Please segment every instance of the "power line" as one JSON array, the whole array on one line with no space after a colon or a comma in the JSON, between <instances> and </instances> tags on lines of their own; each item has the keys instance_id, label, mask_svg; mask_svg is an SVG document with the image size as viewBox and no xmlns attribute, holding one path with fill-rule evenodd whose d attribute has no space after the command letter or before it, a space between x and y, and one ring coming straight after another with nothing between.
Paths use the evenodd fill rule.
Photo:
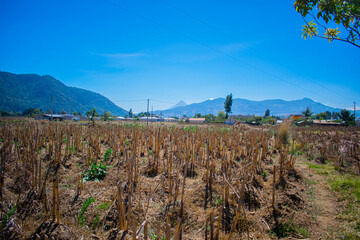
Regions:
<instances>
[{"instance_id":1,"label":"power line","mask_svg":"<svg viewBox=\"0 0 360 240\"><path fill-rule=\"evenodd\" d=\"M149 99L155 102L158 102L171 104L175 104L177 103L170 102L159 100L153 99Z\"/></svg>"},{"instance_id":2,"label":"power line","mask_svg":"<svg viewBox=\"0 0 360 240\"><path fill-rule=\"evenodd\" d=\"M147 101L146 99L142 100L113 100L113 102L134 102Z\"/></svg>"},{"instance_id":3,"label":"power line","mask_svg":"<svg viewBox=\"0 0 360 240\"><path fill-rule=\"evenodd\" d=\"M181 13L198 22L219 33L236 42L238 42L240 41L229 34L225 32L211 24L210 24L199 18L195 16L165 0L157 0L161 2L162 2ZM328 88L325 86L321 85L314 81L308 80L309 82L313 83L322 88L326 90L336 95L334 96L339 96L339 92L337 92ZM344 95L341 95L342 97L351 101L353 101L353 99L351 99Z\"/></svg>"},{"instance_id":4,"label":"power line","mask_svg":"<svg viewBox=\"0 0 360 240\"><path fill-rule=\"evenodd\" d=\"M294 86L307 92L310 92L316 95L324 98L331 99L330 97L325 96L321 95L317 92L307 89L299 85L292 82L286 80L272 73L262 69L239 58L229 54L211 46L196 39L188 35L184 34L165 25L159 22L148 17L142 15L134 11L124 7L120 5L107 0L102 0L105 2L124 11L132 14L146 21L148 21L170 32L172 32L184 38L195 42L202 46L211 50L221 55L225 56L234 60L250 67L260 72L270 76L281 81ZM213 29L218 29L193 16L192 19L198 19L202 23L208 26ZM177 9L187 15L191 15L189 14L173 5ZM329 91L330 90L323 86L316 83L315 84ZM229 34L223 33L229 37L229 36L233 39ZM335 96L340 96L337 92ZM343 96L345 98L350 100L350 98ZM164 2L164 0L159 0ZM315 83L312 80L311 82ZM172 4L167 4L170 5Z\"/></svg>"},{"instance_id":5,"label":"power line","mask_svg":"<svg viewBox=\"0 0 360 240\"><path fill-rule=\"evenodd\" d=\"M185 15L195 20L213 30L225 36L234 41L239 41L227 33L218 28L213 25L208 23L193 15L172 4L167 1L163 0L158 0L158 1L162 2L171 7L175 9Z\"/></svg>"}]
</instances>

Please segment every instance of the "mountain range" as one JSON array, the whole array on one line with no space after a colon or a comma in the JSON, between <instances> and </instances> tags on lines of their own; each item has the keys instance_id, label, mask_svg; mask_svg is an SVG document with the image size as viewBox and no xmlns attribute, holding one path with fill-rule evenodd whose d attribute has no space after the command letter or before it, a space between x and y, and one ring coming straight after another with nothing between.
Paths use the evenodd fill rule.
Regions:
<instances>
[{"instance_id":1,"label":"mountain range","mask_svg":"<svg viewBox=\"0 0 360 240\"><path fill-rule=\"evenodd\" d=\"M23 74L16 74L0 71L0 110L21 112L29 108L38 108L46 111L51 109L51 97L53 97L53 109L55 113L63 111L78 112L84 114L92 108L96 108L101 115L105 111L110 111L113 115L124 116L128 114L126 110L116 105L106 97L98 93L74 87L67 86L60 81L49 75ZM334 112L338 112L342 109L330 107L309 98L305 98L297 100L288 101L280 99L257 101L235 98L232 105L232 114L250 115L254 114L259 116L263 116L266 110L270 109L270 115L280 115L300 114L310 106L312 113L317 113L327 111ZM197 112L203 115L211 113L217 115L219 111L224 111L224 106L225 98L218 98L204 101L199 103L187 104L183 101L181 101L169 109L160 111L154 111L155 115L162 113L163 117L180 116L186 115L192 118Z\"/></svg>"},{"instance_id":2,"label":"mountain range","mask_svg":"<svg viewBox=\"0 0 360 240\"><path fill-rule=\"evenodd\" d=\"M338 112L342 109L330 107L323 104L315 101L309 98L305 98L297 100L288 101L280 99L276 99L259 101L255 101L244 99L238 98L234 98L232 106L232 114L250 115L254 114L259 116L263 116L266 110L269 109L271 115L276 115L283 116L293 114L301 114L301 112L306 110L307 107L309 107L313 113L316 113L328 111L333 112L333 111ZM224 111L224 106L225 98L217 98L198 103L195 103L183 106L177 106L177 104L171 108L166 110L162 110L163 116L183 116L184 114L188 116L193 116L197 113L201 113L202 115L211 113L212 114L217 115L219 111ZM155 111L156 115L160 113L160 111Z\"/></svg>"},{"instance_id":3,"label":"mountain range","mask_svg":"<svg viewBox=\"0 0 360 240\"><path fill-rule=\"evenodd\" d=\"M0 71L0 108L1 110L21 112L29 108L38 108L46 111L51 109L51 96L53 99L53 109L56 114L62 111L68 112L70 107L70 113L75 111L84 114L92 108L96 108L97 112L102 115L105 110L109 111L114 115L123 116L129 113L116 105L107 98L98 93L74 87L68 87L60 81L51 76L47 75L42 76L34 74L16 74Z\"/></svg>"}]
</instances>

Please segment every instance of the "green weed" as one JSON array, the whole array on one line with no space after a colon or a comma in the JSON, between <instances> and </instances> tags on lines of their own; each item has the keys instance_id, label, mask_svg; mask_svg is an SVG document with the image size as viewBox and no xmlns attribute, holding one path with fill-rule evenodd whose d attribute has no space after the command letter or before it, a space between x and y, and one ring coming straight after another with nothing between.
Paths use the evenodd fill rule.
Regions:
<instances>
[{"instance_id":1,"label":"green weed","mask_svg":"<svg viewBox=\"0 0 360 240\"><path fill-rule=\"evenodd\" d=\"M292 223L292 221L291 221L287 223L281 223L279 224L275 227L270 230L270 231L274 236L279 238L288 237L295 235L300 235L303 237L309 237L309 233L308 232L305 228L301 226L297 226Z\"/></svg>"},{"instance_id":2,"label":"green weed","mask_svg":"<svg viewBox=\"0 0 360 240\"><path fill-rule=\"evenodd\" d=\"M108 148L104 154L103 159L106 164L108 161L109 161L112 154L112 150L110 147L109 150Z\"/></svg>"},{"instance_id":3,"label":"green weed","mask_svg":"<svg viewBox=\"0 0 360 240\"><path fill-rule=\"evenodd\" d=\"M95 164L95 162L91 160L90 163L89 169L85 172L84 176L84 180L87 181L100 181L104 179L108 172L107 171L107 166L102 163L101 161L97 164Z\"/></svg>"},{"instance_id":4,"label":"green weed","mask_svg":"<svg viewBox=\"0 0 360 240\"><path fill-rule=\"evenodd\" d=\"M78 222L81 227L85 222L85 219L84 214L86 210L92 202L96 201L95 200L94 198L90 196L89 198L88 198L84 201L82 206L79 212L78 217Z\"/></svg>"},{"instance_id":5,"label":"green weed","mask_svg":"<svg viewBox=\"0 0 360 240\"><path fill-rule=\"evenodd\" d=\"M3 217L0 224L0 230L2 230L7 224L11 218L15 213L17 209L16 208L16 207L10 205L10 206L6 213Z\"/></svg>"},{"instance_id":6,"label":"green weed","mask_svg":"<svg viewBox=\"0 0 360 240\"><path fill-rule=\"evenodd\" d=\"M309 187L309 188L306 192L308 196L310 201L314 201L315 199L314 189L316 188L312 187Z\"/></svg>"},{"instance_id":7,"label":"green weed","mask_svg":"<svg viewBox=\"0 0 360 240\"><path fill-rule=\"evenodd\" d=\"M92 227L94 230L98 224L100 220L99 214L97 214L93 222Z\"/></svg>"},{"instance_id":8,"label":"green weed","mask_svg":"<svg viewBox=\"0 0 360 240\"><path fill-rule=\"evenodd\" d=\"M336 191L341 192L344 194L358 198L357 199L357 201L360 201L360 178L359 176L345 175L340 175L333 177L329 182L332 189Z\"/></svg>"},{"instance_id":9,"label":"green weed","mask_svg":"<svg viewBox=\"0 0 360 240\"><path fill-rule=\"evenodd\" d=\"M106 203L102 203L96 207L97 209L101 210L108 209L110 205L110 202L104 202Z\"/></svg>"}]
</instances>

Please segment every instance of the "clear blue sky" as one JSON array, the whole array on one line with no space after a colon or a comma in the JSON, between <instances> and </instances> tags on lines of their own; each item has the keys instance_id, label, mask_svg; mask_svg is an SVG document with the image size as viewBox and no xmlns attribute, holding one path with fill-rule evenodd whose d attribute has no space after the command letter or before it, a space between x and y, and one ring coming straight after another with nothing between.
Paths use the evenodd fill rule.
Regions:
<instances>
[{"instance_id":1,"label":"clear blue sky","mask_svg":"<svg viewBox=\"0 0 360 240\"><path fill-rule=\"evenodd\" d=\"M74 1L62 0L14 0L8 1L0 0L0 70L18 73L33 73L53 76L68 85L101 93L126 110L132 108L135 112L146 111L146 101L128 101L133 100L157 99L150 104L156 109L166 109L182 99L188 103L200 102L212 98L224 97L231 92L234 98L244 98L254 100L273 99L278 98L290 100L308 97L333 107L351 108L356 100L360 106L360 49L341 42L334 42L330 44L325 40L312 38L305 40L300 36L303 23L301 16L294 10L293 1L283 0L277 1L195 0L155 0L149 1L131 0L78 0Z\"/></svg>"}]
</instances>

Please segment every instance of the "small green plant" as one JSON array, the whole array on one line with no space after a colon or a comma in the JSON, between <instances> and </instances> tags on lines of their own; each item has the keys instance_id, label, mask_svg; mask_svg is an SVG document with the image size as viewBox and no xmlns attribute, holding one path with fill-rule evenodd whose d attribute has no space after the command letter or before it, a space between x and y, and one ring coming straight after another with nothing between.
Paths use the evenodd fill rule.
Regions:
<instances>
[{"instance_id":1,"label":"small green plant","mask_svg":"<svg viewBox=\"0 0 360 240\"><path fill-rule=\"evenodd\" d=\"M102 210L109 208L110 204L110 202L104 202L106 203L102 203L96 207L97 209Z\"/></svg>"},{"instance_id":2,"label":"small green plant","mask_svg":"<svg viewBox=\"0 0 360 240\"><path fill-rule=\"evenodd\" d=\"M67 138L64 138L62 139L63 143L67 143Z\"/></svg>"},{"instance_id":3,"label":"small green plant","mask_svg":"<svg viewBox=\"0 0 360 240\"><path fill-rule=\"evenodd\" d=\"M87 181L100 181L104 179L108 172L107 171L107 166L102 163L101 160L97 165L91 158L89 169L85 172L84 176L84 180Z\"/></svg>"},{"instance_id":4,"label":"small green plant","mask_svg":"<svg viewBox=\"0 0 360 240\"><path fill-rule=\"evenodd\" d=\"M310 168L313 169L324 169L324 167L323 166L310 163Z\"/></svg>"},{"instance_id":5,"label":"small green plant","mask_svg":"<svg viewBox=\"0 0 360 240\"><path fill-rule=\"evenodd\" d=\"M109 150L108 148L104 154L103 159L106 164L108 161L109 161L112 154L112 150L110 147Z\"/></svg>"},{"instance_id":6,"label":"small green plant","mask_svg":"<svg viewBox=\"0 0 360 240\"><path fill-rule=\"evenodd\" d=\"M85 224L85 219L84 214L86 210L92 202L96 201L95 200L94 198L90 196L89 198L88 198L84 201L82 206L79 212L78 217L78 222L80 226L83 226L84 222Z\"/></svg>"},{"instance_id":7,"label":"small green plant","mask_svg":"<svg viewBox=\"0 0 360 240\"><path fill-rule=\"evenodd\" d=\"M315 184L313 185L317 184L315 181L306 179L305 181L306 183Z\"/></svg>"},{"instance_id":8,"label":"small green plant","mask_svg":"<svg viewBox=\"0 0 360 240\"><path fill-rule=\"evenodd\" d=\"M74 145L70 145L69 149L72 154L75 154L76 153L76 149Z\"/></svg>"},{"instance_id":9,"label":"small green plant","mask_svg":"<svg viewBox=\"0 0 360 240\"><path fill-rule=\"evenodd\" d=\"M315 199L314 189L316 188L313 187L309 187L309 189L305 192L308 194L309 198L310 201L314 201Z\"/></svg>"},{"instance_id":10,"label":"small green plant","mask_svg":"<svg viewBox=\"0 0 360 240\"><path fill-rule=\"evenodd\" d=\"M266 178L268 175L268 174L266 170L265 170L260 174L264 177L262 178Z\"/></svg>"},{"instance_id":11,"label":"small green plant","mask_svg":"<svg viewBox=\"0 0 360 240\"><path fill-rule=\"evenodd\" d=\"M65 188L65 189L73 187L75 187L75 185L67 184L69 185L60 185L61 188Z\"/></svg>"},{"instance_id":12,"label":"small green plant","mask_svg":"<svg viewBox=\"0 0 360 240\"><path fill-rule=\"evenodd\" d=\"M222 198L220 195L220 197L215 199L215 204L216 206L220 206L222 203Z\"/></svg>"},{"instance_id":13,"label":"small green plant","mask_svg":"<svg viewBox=\"0 0 360 240\"><path fill-rule=\"evenodd\" d=\"M99 214L97 214L93 222L92 227L94 230L98 224L100 220Z\"/></svg>"},{"instance_id":14,"label":"small green plant","mask_svg":"<svg viewBox=\"0 0 360 240\"><path fill-rule=\"evenodd\" d=\"M0 230L2 230L7 224L11 218L15 213L17 209L13 206L11 204L8 210L4 216L3 217L0 224Z\"/></svg>"}]
</instances>

